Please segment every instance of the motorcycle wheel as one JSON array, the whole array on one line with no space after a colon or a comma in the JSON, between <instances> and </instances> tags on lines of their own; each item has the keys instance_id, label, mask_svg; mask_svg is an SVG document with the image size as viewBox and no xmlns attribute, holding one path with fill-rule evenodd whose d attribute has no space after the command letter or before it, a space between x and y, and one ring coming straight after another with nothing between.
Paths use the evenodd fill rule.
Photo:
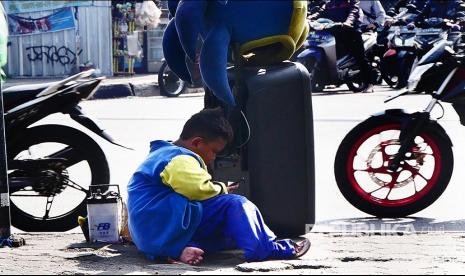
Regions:
<instances>
[{"instance_id":1,"label":"motorcycle wheel","mask_svg":"<svg viewBox=\"0 0 465 276\"><path fill-rule=\"evenodd\" d=\"M350 90L354 92L355 93L359 93L364 91L368 86L368 84L364 82L360 81L359 82L351 81L346 82L346 83Z\"/></svg>"},{"instance_id":2,"label":"motorcycle wheel","mask_svg":"<svg viewBox=\"0 0 465 276\"><path fill-rule=\"evenodd\" d=\"M413 61L410 60L406 58L405 58L400 62L399 69L399 79L397 84L395 88L401 90L399 89L405 88L408 84L408 79L410 75L413 64Z\"/></svg>"},{"instance_id":3,"label":"motorcycle wheel","mask_svg":"<svg viewBox=\"0 0 465 276\"><path fill-rule=\"evenodd\" d=\"M311 78L310 83L311 93L316 93L323 92L325 85L321 83L322 82L317 79L321 79L320 70L318 70L318 64L315 60L311 59L312 60L300 61L307 69L310 74Z\"/></svg>"},{"instance_id":4,"label":"motorcycle wheel","mask_svg":"<svg viewBox=\"0 0 465 276\"><path fill-rule=\"evenodd\" d=\"M168 66L165 61L160 68L158 74L158 82L160 90L161 95L168 97L177 97L183 93L187 88L187 83L179 78Z\"/></svg>"},{"instance_id":5,"label":"motorcycle wheel","mask_svg":"<svg viewBox=\"0 0 465 276\"><path fill-rule=\"evenodd\" d=\"M380 66L381 68L381 72L382 78L386 83L386 84L392 88L395 88L397 85L399 81L399 76L393 72L391 72L390 68L394 67L393 61L391 61L389 60L390 63L388 65L388 61L387 61L383 59Z\"/></svg>"},{"instance_id":6,"label":"motorcycle wheel","mask_svg":"<svg viewBox=\"0 0 465 276\"><path fill-rule=\"evenodd\" d=\"M87 216L86 198L90 195L88 189L90 185L108 184L110 179L109 167L104 153L96 142L84 133L69 127L58 125L44 125L27 129L20 139L9 144L8 155L16 160L37 159L47 157L67 159L66 167L68 183L74 183L70 186L65 186L63 190L55 195L49 207L48 196L41 196L31 186L24 190L11 193L11 209L12 225L24 231L33 232L60 232L70 230L78 226L78 216ZM49 210L48 216L46 210Z\"/></svg>"},{"instance_id":7,"label":"motorcycle wheel","mask_svg":"<svg viewBox=\"0 0 465 276\"><path fill-rule=\"evenodd\" d=\"M383 79L389 87L394 88L397 86L398 82L398 76L392 75L383 75Z\"/></svg>"},{"instance_id":8,"label":"motorcycle wheel","mask_svg":"<svg viewBox=\"0 0 465 276\"><path fill-rule=\"evenodd\" d=\"M342 194L353 206L362 211L377 217L386 218L395 218L408 216L426 208L435 202L445 190L450 180L453 169L453 154L450 143L433 127L429 128L415 138L415 143L411 150L407 153L408 159L401 162L401 166L398 171L393 172L388 169L389 163L400 147L399 138L402 120L390 118L384 115L370 118L356 127L345 137L338 150L335 162L335 173L337 184Z\"/></svg>"}]
</instances>

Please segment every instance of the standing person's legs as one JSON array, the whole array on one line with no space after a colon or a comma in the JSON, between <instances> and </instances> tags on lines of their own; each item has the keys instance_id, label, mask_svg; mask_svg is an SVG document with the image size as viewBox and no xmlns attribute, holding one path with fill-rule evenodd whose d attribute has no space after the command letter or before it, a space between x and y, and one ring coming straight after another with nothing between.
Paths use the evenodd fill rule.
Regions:
<instances>
[{"instance_id":1,"label":"standing person's legs","mask_svg":"<svg viewBox=\"0 0 465 276\"><path fill-rule=\"evenodd\" d=\"M369 84L373 84L373 75L371 67L369 62L365 54L364 42L361 33L355 30L351 30L346 33L349 37L347 46L359 65L364 82Z\"/></svg>"},{"instance_id":2,"label":"standing person's legs","mask_svg":"<svg viewBox=\"0 0 465 276\"><path fill-rule=\"evenodd\" d=\"M290 240L277 240L273 232L266 226L260 213L256 206L245 198L237 195L222 195L203 202L203 219L190 245L203 249L207 253L211 253L236 247L243 250L247 261L262 261L268 259L289 259L295 256L296 244Z\"/></svg>"}]
</instances>

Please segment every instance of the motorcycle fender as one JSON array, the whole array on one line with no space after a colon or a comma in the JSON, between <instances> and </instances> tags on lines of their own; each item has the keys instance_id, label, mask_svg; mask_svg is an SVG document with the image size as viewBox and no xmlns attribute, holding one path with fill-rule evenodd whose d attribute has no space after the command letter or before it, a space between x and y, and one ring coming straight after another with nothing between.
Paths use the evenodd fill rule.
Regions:
<instances>
[{"instance_id":1,"label":"motorcycle fender","mask_svg":"<svg viewBox=\"0 0 465 276\"><path fill-rule=\"evenodd\" d=\"M402 109L389 109L391 110L387 110L373 114L371 118L372 119L376 120L377 117L381 117L384 116L397 118L401 120L408 120L412 118L413 114L409 113ZM429 129L435 132L442 137L447 141L450 147L453 147L453 144L450 138L443 127L436 121L434 120L429 120L428 125L428 129Z\"/></svg>"},{"instance_id":2,"label":"motorcycle fender","mask_svg":"<svg viewBox=\"0 0 465 276\"><path fill-rule=\"evenodd\" d=\"M392 57L397 55L397 51L394 49L389 49L383 56L383 58L387 58Z\"/></svg>"},{"instance_id":3,"label":"motorcycle fender","mask_svg":"<svg viewBox=\"0 0 465 276\"><path fill-rule=\"evenodd\" d=\"M107 132L100 127L98 125L95 121L85 114L82 111L79 106L75 106L73 109L68 112L68 113L72 119L88 129L104 139L115 145L128 149L131 149L129 148L117 143Z\"/></svg>"},{"instance_id":4,"label":"motorcycle fender","mask_svg":"<svg viewBox=\"0 0 465 276\"><path fill-rule=\"evenodd\" d=\"M322 58L323 55L321 50L312 48L308 48L310 49L306 49L300 53L297 57L297 61L301 63L303 63L303 61L310 59L310 58L315 59L316 62L320 62Z\"/></svg>"}]
</instances>

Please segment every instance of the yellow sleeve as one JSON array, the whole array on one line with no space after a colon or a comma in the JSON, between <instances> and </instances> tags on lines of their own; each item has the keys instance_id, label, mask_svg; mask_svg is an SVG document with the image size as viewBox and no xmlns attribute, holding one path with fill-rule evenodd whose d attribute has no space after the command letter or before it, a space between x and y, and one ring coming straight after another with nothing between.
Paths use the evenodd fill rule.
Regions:
<instances>
[{"instance_id":1,"label":"yellow sleeve","mask_svg":"<svg viewBox=\"0 0 465 276\"><path fill-rule=\"evenodd\" d=\"M213 183L211 175L204 169L196 158L188 155L179 155L172 159L161 173L160 176L164 184L171 187L176 192L186 197L190 200L197 201L203 201L218 195L227 193L227 189L225 185L217 182Z\"/></svg>"}]
</instances>

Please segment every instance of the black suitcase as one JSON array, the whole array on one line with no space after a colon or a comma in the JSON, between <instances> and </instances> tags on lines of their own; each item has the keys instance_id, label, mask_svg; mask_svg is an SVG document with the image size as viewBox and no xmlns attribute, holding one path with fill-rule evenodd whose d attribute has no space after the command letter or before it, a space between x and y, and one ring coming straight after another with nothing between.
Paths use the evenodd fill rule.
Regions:
<instances>
[{"instance_id":1,"label":"black suitcase","mask_svg":"<svg viewBox=\"0 0 465 276\"><path fill-rule=\"evenodd\" d=\"M215 179L226 181L233 181L243 177L247 180L239 192L249 198L261 211L267 224L279 236L284 237L299 236L310 230L315 221L314 153L312 104L310 86L310 77L305 67L298 63L285 62L264 68L252 67L243 67L240 74L242 81L241 88L236 91L238 98L245 102L243 106L250 128L250 139L244 148L238 153L224 157L218 158L212 172ZM247 128L241 128L242 137Z\"/></svg>"}]
</instances>

